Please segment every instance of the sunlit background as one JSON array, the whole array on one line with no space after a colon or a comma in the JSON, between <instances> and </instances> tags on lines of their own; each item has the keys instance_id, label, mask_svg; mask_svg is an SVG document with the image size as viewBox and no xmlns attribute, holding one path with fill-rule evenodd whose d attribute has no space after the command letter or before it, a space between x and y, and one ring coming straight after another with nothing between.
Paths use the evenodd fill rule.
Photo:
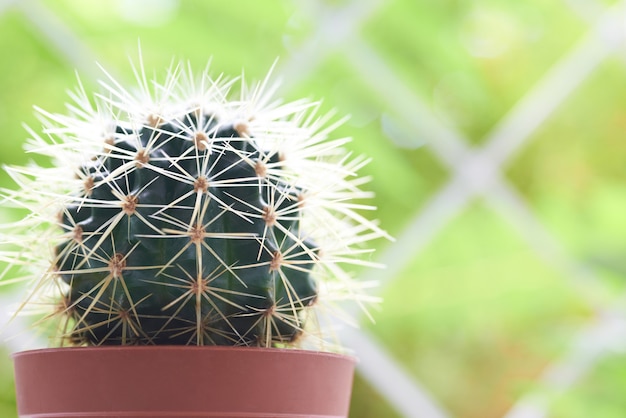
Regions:
<instances>
[{"instance_id":1,"label":"sunlit background","mask_svg":"<svg viewBox=\"0 0 626 418\"><path fill-rule=\"evenodd\" d=\"M146 67L161 74L174 58L188 59L200 71L211 56L213 71L259 80L279 57L275 73L283 80L281 95L291 100L303 96L325 100L322 108L353 116L336 134L353 137L352 150L374 157L362 173L371 175L380 224L398 239L395 243L379 241L375 258L389 266L385 271L359 271L364 280L379 279L383 304L373 312L375 325L364 319L359 330L345 330L342 341L360 357L351 410L351 418L541 418L623 418L626 414L626 127L626 8L615 0L271 0L227 1L139 0L0 0L0 163L24 164L29 160L20 147L27 136L22 124L39 127L31 106L62 113L68 90L76 84L76 70L88 89L97 88L98 62L123 80L132 80L128 57L136 58L139 41ZM16 417L10 352L21 349L19 337L0 343L0 417ZM18 299L19 287L0 287L0 312ZM0 222L8 222L17 215L0 207ZM1 172L0 187L12 187L6 173Z\"/></svg>"}]
</instances>

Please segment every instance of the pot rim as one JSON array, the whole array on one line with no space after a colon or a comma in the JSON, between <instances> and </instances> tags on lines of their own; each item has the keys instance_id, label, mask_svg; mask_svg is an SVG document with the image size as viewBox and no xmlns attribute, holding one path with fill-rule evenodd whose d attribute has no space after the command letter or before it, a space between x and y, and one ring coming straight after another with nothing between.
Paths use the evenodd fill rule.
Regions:
<instances>
[{"instance_id":1,"label":"pot rim","mask_svg":"<svg viewBox=\"0 0 626 418\"><path fill-rule=\"evenodd\" d=\"M87 346L65 347L52 347L24 350L10 354L13 359L24 356L60 352L68 352L103 351L107 352L124 351L213 351L217 352L226 351L237 352L235 351L275 354L281 353L286 355L307 356L322 356L338 358L349 359L354 363L358 363L358 359L354 355L346 353L329 352L318 350L314 350L290 348L273 348L242 346L227 346L207 345L203 346L187 345L147 345L143 346L121 345L110 346Z\"/></svg>"}]
</instances>

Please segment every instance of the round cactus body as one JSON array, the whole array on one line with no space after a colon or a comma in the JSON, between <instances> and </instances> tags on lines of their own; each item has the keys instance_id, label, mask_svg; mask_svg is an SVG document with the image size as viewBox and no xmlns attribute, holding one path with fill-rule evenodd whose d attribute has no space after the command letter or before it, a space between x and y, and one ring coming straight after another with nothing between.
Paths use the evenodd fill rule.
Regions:
<instances>
[{"instance_id":1,"label":"round cactus body","mask_svg":"<svg viewBox=\"0 0 626 418\"><path fill-rule=\"evenodd\" d=\"M112 79L102 83L106 90L90 100L81 88L74 94L69 116L42 112L47 139L32 132L31 149L55 159L53 167L8 168L21 190L7 193L7 200L33 211L26 219L10 227L3 241L23 248L4 256L27 270L34 286L30 304L49 303L54 307L48 317L60 319L62 344L199 344L280 346L295 346L304 336L321 337L314 327L319 306L347 295L358 297L357 287L340 265L359 262L362 242L385 234L355 211L369 208L351 200L370 196L359 189L364 180L354 175L364 159L350 159L341 147L347 140L327 140L326 118L315 118L316 104L305 101L283 104L269 101L266 81L249 89L243 82L238 100L227 100L233 82L210 78L205 72L198 79L180 66L170 70L164 84L148 83L142 72L138 78L141 89L129 93Z\"/></svg>"}]
</instances>

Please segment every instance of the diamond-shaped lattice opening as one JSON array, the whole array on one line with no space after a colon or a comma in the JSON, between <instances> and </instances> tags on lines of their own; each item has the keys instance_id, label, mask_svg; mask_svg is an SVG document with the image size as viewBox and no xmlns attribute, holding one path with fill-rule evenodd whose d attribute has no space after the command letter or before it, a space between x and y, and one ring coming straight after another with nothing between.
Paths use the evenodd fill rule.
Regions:
<instances>
[{"instance_id":1,"label":"diamond-shaped lattice opening","mask_svg":"<svg viewBox=\"0 0 626 418\"><path fill-rule=\"evenodd\" d=\"M570 46L585 33L587 26L573 11L559 2L532 1L505 3L496 1L478 2L419 2L397 1L391 2L365 26L362 32L365 39L396 72L409 88L419 93L423 100L431 106L435 115L463 131L473 143L480 143L498 121L543 75Z\"/></svg>"},{"instance_id":2,"label":"diamond-shaped lattice opening","mask_svg":"<svg viewBox=\"0 0 626 418\"><path fill-rule=\"evenodd\" d=\"M69 65L48 49L46 44L34 34L24 17L16 11L9 9L0 18L0 49L7 58L7 65L0 66L0 126L2 126L2 142L0 146L0 164L24 164L34 156L23 153L22 146L28 135L23 127L23 123L37 128L40 124L33 113L33 104L52 110L60 111L64 109L63 104L67 96L65 92L68 85L72 85L75 81L73 70ZM5 170L0 169L0 187L7 187L11 183Z\"/></svg>"},{"instance_id":3,"label":"diamond-shaped lattice opening","mask_svg":"<svg viewBox=\"0 0 626 418\"><path fill-rule=\"evenodd\" d=\"M574 329L589 317L589 309L565 278L548 265L504 222L480 204L470 206L460 217L451 222L442 232L385 290L382 311L375 315L376 323L370 330L387 348L441 403L453 416L467 418L501 417L550 361L565 348Z\"/></svg>"},{"instance_id":4,"label":"diamond-shaped lattice opening","mask_svg":"<svg viewBox=\"0 0 626 418\"><path fill-rule=\"evenodd\" d=\"M356 373L354 380L352 399L349 418L402 418L399 414L394 411L393 406L388 403L376 390L372 388L366 380Z\"/></svg>"},{"instance_id":5,"label":"diamond-shaped lattice opening","mask_svg":"<svg viewBox=\"0 0 626 418\"><path fill-rule=\"evenodd\" d=\"M535 136L507 170L507 176L523 194L542 223L576 256L602 270L617 272L623 276L626 272L623 256L626 246L623 238L626 234L626 220L623 209L626 205L626 164L626 143L623 138L626 125L626 73L621 59L608 60L557 112Z\"/></svg>"},{"instance_id":6,"label":"diamond-shaped lattice opening","mask_svg":"<svg viewBox=\"0 0 626 418\"><path fill-rule=\"evenodd\" d=\"M13 374L13 366L9 355L4 349L0 349L0 375L3 379L0 379L0 416L8 418L16 417L16 405L14 385Z\"/></svg>"},{"instance_id":7,"label":"diamond-shaped lattice opening","mask_svg":"<svg viewBox=\"0 0 626 418\"><path fill-rule=\"evenodd\" d=\"M626 398L624 394L624 385L626 381L626 355L614 352L605 358L601 359L593 370L565 394L552 394L553 405L550 409L549 416L555 418L585 418L590 417L613 418L622 418L626 409ZM551 393L546 390L547 395Z\"/></svg>"},{"instance_id":8,"label":"diamond-shaped lattice opening","mask_svg":"<svg viewBox=\"0 0 626 418\"><path fill-rule=\"evenodd\" d=\"M311 78L304 84L289 93L295 97L302 96L311 96L311 92L315 92L315 97L325 97L322 112L337 109L337 118L350 113L350 119L335 131L334 137L352 137L353 141L345 146L357 155L361 154L371 158L371 162L360 171L365 175L371 175L374 180L362 188L374 192L375 198L368 202L377 206L376 217L381 220L382 226L393 234L398 234L402 228L417 211L446 181L448 174L439 161L428 148L422 145L429 139L424 132L415 132L411 126L395 116L384 106L384 100L368 86L369 81L355 73L354 67L340 54L335 54L322 64Z\"/></svg>"},{"instance_id":9,"label":"diamond-shaped lattice opening","mask_svg":"<svg viewBox=\"0 0 626 418\"><path fill-rule=\"evenodd\" d=\"M147 69L169 66L172 57L189 59L201 70L212 57L217 76L222 70L225 74L236 75L246 68L246 74L256 77L263 77L276 58L288 56L283 43L284 34L288 31L288 22L295 10L294 5L282 0L270 0L266 2L246 2L237 7L222 2L136 1L122 1L109 4L96 2L86 7L78 0L45 1L46 4L73 33L96 52L100 63L111 70L111 63L127 74L126 56L136 59L138 39L142 44L143 56Z\"/></svg>"}]
</instances>

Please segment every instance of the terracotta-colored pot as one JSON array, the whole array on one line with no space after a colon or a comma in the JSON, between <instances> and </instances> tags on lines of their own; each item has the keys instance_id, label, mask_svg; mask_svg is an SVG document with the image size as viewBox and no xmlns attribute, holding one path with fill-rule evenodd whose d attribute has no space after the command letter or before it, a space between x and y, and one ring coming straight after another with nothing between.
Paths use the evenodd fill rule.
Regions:
<instances>
[{"instance_id":1,"label":"terracotta-colored pot","mask_svg":"<svg viewBox=\"0 0 626 418\"><path fill-rule=\"evenodd\" d=\"M313 417L324 418L347 417L354 367L354 359L342 355L294 350L224 347L199 347L157 346L153 347L98 347L47 349L22 352L14 355L18 412L23 418L130 417L215 417L226 418Z\"/></svg>"}]
</instances>

